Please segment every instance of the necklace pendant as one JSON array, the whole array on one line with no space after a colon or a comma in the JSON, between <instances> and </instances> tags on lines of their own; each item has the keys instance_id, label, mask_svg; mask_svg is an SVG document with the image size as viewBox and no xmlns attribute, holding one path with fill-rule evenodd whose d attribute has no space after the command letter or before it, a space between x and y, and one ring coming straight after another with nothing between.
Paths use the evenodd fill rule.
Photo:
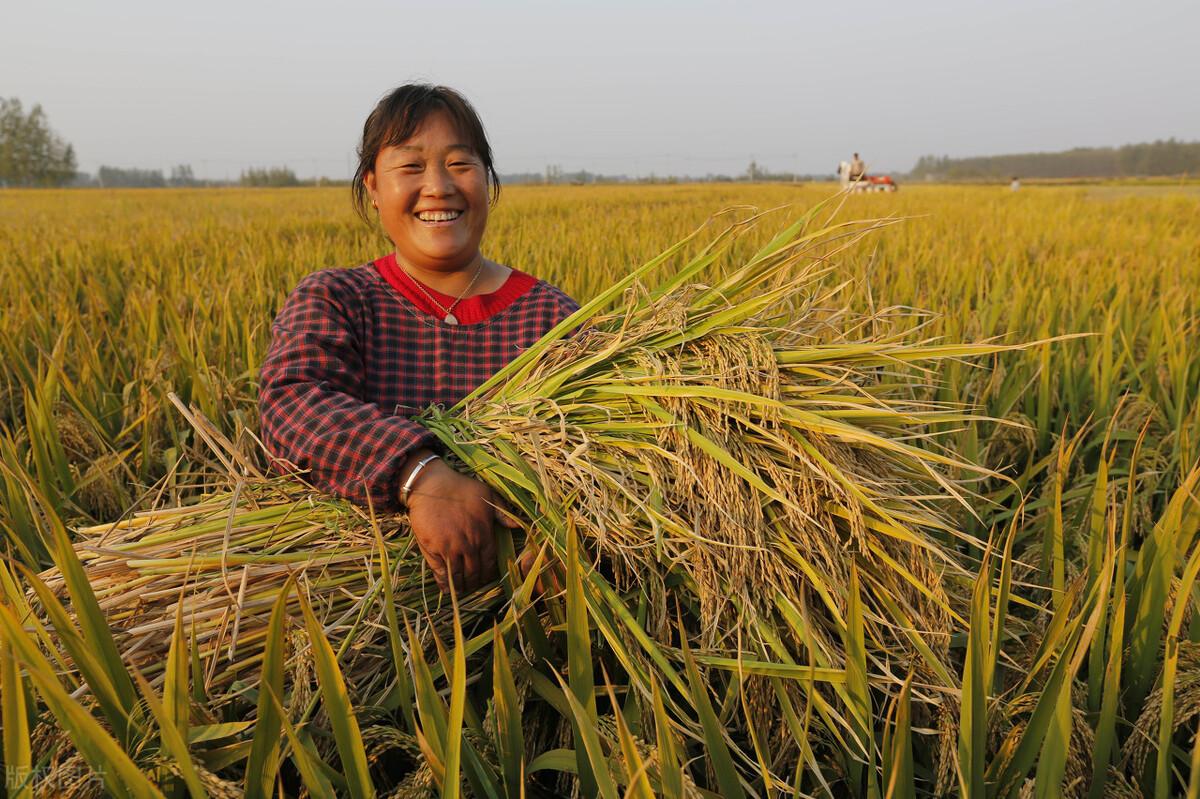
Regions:
<instances>
[{"instance_id":1,"label":"necklace pendant","mask_svg":"<svg viewBox=\"0 0 1200 799\"><path fill-rule=\"evenodd\" d=\"M443 321L447 324L452 325L459 325L459 320L451 313L447 313Z\"/></svg>"}]
</instances>

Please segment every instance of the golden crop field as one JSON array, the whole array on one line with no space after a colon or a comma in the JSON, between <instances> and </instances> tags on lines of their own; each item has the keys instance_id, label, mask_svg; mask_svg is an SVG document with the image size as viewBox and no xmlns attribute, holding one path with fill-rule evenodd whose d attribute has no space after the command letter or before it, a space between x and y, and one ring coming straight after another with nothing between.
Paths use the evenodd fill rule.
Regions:
<instances>
[{"instance_id":1,"label":"golden crop field","mask_svg":"<svg viewBox=\"0 0 1200 799\"><path fill-rule=\"evenodd\" d=\"M4 761L7 773L44 774L48 763L79 776L67 793L133 795L1200 796L1200 195L1170 187L910 187L896 193L848 196L836 219L894 222L831 256L814 294L850 282L830 299L863 316L853 341L882 337L954 355L924 365L881 356L863 368L915 408L959 408L984 418L920 414L882 423L901 440L901 420L916 447L954 456L945 474L962 482L968 506L951 515L960 537L930 538L974 572L949 578L941 641L922 646L921 608L877 595L880 583L810 577L823 606L790 607L788 641L713 632L707 650L669 631L680 610L669 580L662 595L614 579L612 591L588 580L608 573L563 558L564 600L497 626L483 598L434 613L403 579L374 579L371 535L354 545L365 564L344 588L363 621L320 621L269 597L252 614L262 619L261 655L225 683L212 679L233 649L203 655L185 617L165 616L159 635L171 657L144 684L126 673L103 616L87 615L89 578L106 612L113 596L97 580L71 570L71 546L133 512L181 508L228 487L231 472L171 402L169 393L197 410L254 458L256 372L270 343L270 324L289 290L307 272L354 265L385 254L389 243L353 216L345 189L0 191L0 691L3 691ZM492 214L483 253L556 284L584 304L693 231L716 211L735 206L777 209L732 247L735 259L757 251L791 219L830 196L827 186L734 185L507 187ZM380 656L392 668L358 682L363 626L385 630ZM662 621L661 651L638 636ZM282 668L279 701L259 688ZM996 352L974 358L957 344L986 343ZM927 666L889 649L892 634ZM295 635L319 641L297 661ZM392 599L398 618L359 595ZM308 669L303 688L291 682L296 662ZM227 548L243 528L221 524ZM670 278L670 267L650 273L648 285ZM697 273L710 283L721 279L716 266ZM38 608L61 596L59 616Z\"/></svg>"}]
</instances>

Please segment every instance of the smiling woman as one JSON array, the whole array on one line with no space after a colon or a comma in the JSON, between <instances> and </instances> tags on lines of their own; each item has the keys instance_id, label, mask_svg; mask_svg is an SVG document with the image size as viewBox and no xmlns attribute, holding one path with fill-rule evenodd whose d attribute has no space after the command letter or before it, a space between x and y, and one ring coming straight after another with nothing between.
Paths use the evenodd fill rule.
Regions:
<instances>
[{"instance_id":1,"label":"smiling woman","mask_svg":"<svg viewBox=\"0 0 1200 799\"><path fill-rule=\"evenodd\" d=\"M495 523L516 524L499 512L492 489L442 463L433 434L408 417L432 405L453 405L579 307L572 299L543 280L484 258L480 249L490 205L498 199L499 184L483 125L464 97L445 87L414 84L400 87L381 100L365 122L352 196L359 213L371 224L371 206L395 250L373 262L350 269L327 269L307 276L289 296L273 325L272 345L261 370L259 403L263 440L281 467L305 470L314 486L385 511L407 507L413 536L442 588L473 589L496 574Z\"/></svg>"},{"instance_id":2,"label":"smiling woman","mask_svg":"<svg viewBox=\"0 0 1200 799\"><path fill-rule=\"evenodd\" d=\"M376 156L374 169L365 174L363 182L386 232L396 247L396 258L417 281L448 295L462 296L467 289L463 280L487 293L501 286L511 270L483 258L479 248L488 217L487 169L475 147L459 141L458 127L448 113L433 113L404 143L383 147ZM454 325L459 321L448 309L444 320Z\"/></svg>"}]
</instances>

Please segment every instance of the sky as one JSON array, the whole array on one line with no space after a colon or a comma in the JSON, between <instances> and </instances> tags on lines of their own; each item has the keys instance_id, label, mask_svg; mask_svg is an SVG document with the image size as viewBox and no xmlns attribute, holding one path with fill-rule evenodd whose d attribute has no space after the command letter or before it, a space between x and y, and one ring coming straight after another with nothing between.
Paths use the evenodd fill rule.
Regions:
<instances>
[{"instance_id":1,"label":"sky","mask_svg":"<svg viewBox=\"0 0 1200 799\"><path fill-rule=\"evenodd\" d=\"M649 0L458 2L308 2L129 0L41 2L6 0L0 34L0 95L42 105L56 133L75 146L80 169L93 173L101 165L163 169L189 163L198 178L235 178L248 167L288 166L301 176L350 177L362 124L377 99L405 81L429 81L457 88L475 105L485 124L501 174L542 170L548 165L607 174L695 175L744 173L751 160L775 172L828 173L857 150L873 172L908 171L923 154L966 156L1112 145L1165 138L1200 140L1200 4L1194 0L941 2L726 2Z\"/></svg>"}]
</instances>

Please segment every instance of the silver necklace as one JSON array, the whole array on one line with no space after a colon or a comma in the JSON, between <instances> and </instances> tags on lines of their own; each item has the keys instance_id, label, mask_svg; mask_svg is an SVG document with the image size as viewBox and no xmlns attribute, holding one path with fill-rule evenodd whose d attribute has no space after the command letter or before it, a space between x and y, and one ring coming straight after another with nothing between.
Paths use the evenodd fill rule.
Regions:
<instances>
[{"instance_id":1,"label":"silver necklace","mask_svg":"<svg viewBox=\"0 0 1200 799\"><path fill-rule=\"evenodd\" d=\"M480 264L475 274L467 286L454 301L449 307L444 306L424 288L420 281L410 275L413 282L425 297L426 297L445 313L443 321L447 324L452 325L456 325L460 324L459 319L451 311L464 299L466 295L476 283L482 272L484 262L482 258Z\"/></svg>"}]
</instances>

